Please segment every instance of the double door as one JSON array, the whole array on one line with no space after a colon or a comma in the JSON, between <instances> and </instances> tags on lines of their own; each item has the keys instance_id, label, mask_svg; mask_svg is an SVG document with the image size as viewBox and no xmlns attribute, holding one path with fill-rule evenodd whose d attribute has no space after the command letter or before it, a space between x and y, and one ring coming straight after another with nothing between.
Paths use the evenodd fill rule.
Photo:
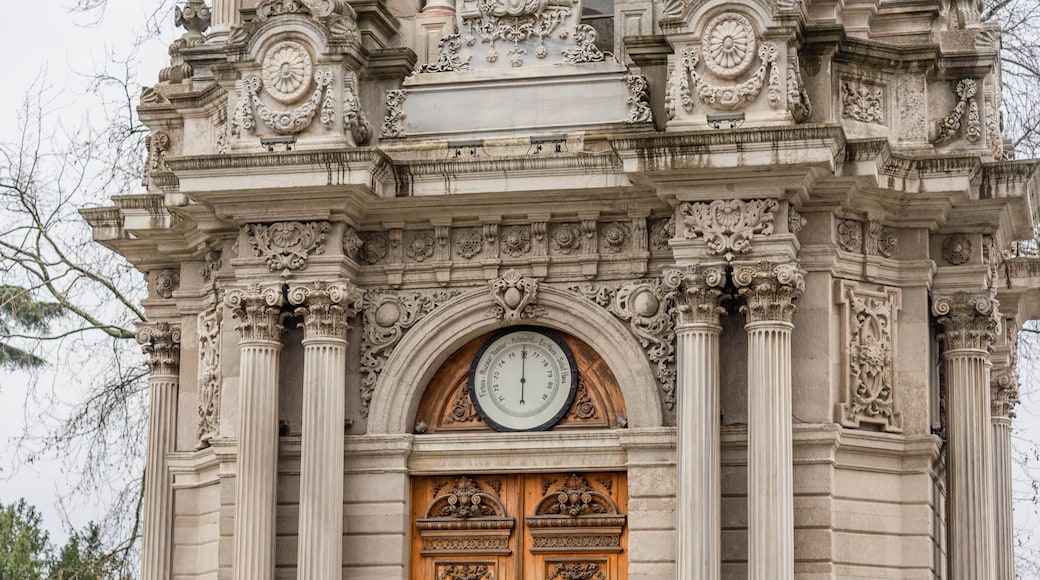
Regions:
<instances>
[{"instance_id":1,"label":"double door","mask_svg":"<svg viewBox=\"0 0 1040 580\"><path fill-rule=\"evenodd\" d=\"M418 477L412 479L412 521L411 580L627 580L627 480L624 473L596 472L592 473L551 473L508 475L463 475Z\"/></svg>"}]
</instances>

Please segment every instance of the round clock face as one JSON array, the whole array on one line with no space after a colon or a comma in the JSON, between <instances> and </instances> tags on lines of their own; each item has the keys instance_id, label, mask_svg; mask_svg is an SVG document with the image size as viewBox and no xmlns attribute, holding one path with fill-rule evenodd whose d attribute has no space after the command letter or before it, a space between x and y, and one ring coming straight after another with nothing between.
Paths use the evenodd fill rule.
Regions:
<instances>
[{"instance_id":1,"label":"round clock face","mask_svg":"<svg viewBox=\"0 0 1040 580\"><path fill-rule=\"evenodd\" d=\"M477 354L469 374L469 390L471 399L480 417L497 431L531 431L548 429L563 417L573 402L577 386L577 374L573 357L568 347L551 332L531 327L501 331L493 335Z\"/></svg>"}]
</instances>

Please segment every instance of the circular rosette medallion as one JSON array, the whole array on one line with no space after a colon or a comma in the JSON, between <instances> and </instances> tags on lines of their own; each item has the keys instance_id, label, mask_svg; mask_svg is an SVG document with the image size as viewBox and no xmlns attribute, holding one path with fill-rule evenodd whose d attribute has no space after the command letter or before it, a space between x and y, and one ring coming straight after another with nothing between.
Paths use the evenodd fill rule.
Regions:
<instances>
[{"instance_id":1,"label":"circular rosette medallion","mask_svg":"<svg viewBox=\"0 0 1040 580\"><path fill-rule=\"evenodd\" d=\"M313 65L310 54L302 44L292 41L283 41L276 44L268 51L263 63L263 82L267 93L276 100L284 104L290 104L299 100L312 87Z\"/></svg>"},{"instance_id":2,"label":"circular rosette medallion","mask_svg":"<svg viewBox=\"0 0 1040 580\"><path fill-rule=\"evenodd\" d=\"M748 19L740 14L727 13L717 16L711 20L705 29L702 42L702 49L705 64L717 78L733 79L747 72L752 63L757 47L754 29Z\"/></svg>"}]
</instances>

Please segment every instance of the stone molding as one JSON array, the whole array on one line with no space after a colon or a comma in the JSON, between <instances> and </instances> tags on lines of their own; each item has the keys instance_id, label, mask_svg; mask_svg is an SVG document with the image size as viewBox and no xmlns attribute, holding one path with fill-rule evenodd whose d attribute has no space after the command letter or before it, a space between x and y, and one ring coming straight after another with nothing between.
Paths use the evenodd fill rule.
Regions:
<instances>
[{"instance_id":1,"label":"stone molding","mask_svg":"<svg viewBox=\"0 0 1040 580\"><path fill-rule=\"evenodd\" d=\"M933 295L932 302L932 313L942 327L942 332L937 336L946 351L966 349L987 352L992 348L998 327L998 303L993 292L975 293L958 292L945 295L941 294Z\"/></svg>"},{"instance_id":2,"label":"stone molding","mask_svg":"<svg viewBox=\"0 0 1040 580\"><path fill-rule=\"evenodd\" d=\"M322 338L335 338L344 340L349 329L351 320L361 311L363 294L352 282L338 282L314 281L307 284L290 286L287 295L289 303L297 307L293 313L304 318L302 326L305 330L305 339Z\"/></svg>"},{"instance_id":3,"label":"stone molding","mask_svg":"<svg viewBox=\"0 0 1040 580\"><path fill-rule=\"evenodd\" d=\"M740 311L746 316L748 323L764 322L769 321L790 323L796 310L795 301L804 291L804 271L800 269L797 263L774 264L766 261L755 263L735 263L733 267L732 280L737 289L738 295L744 298L745 304L740 307Z\"/></svg>"},{"instance_id":4,"label":"stone molding","mask_svg":"<svg viewBox=\"0 0 1040 580\"><path fill-rule=\"evenodd\" d=\"M153 324L141 325L136 334L136 339L142 346L142 350L148 357L147 363L152 377L178 376L180 364L181 338L181 330L179 326L166 322L158 322Z\"/></svg>"},{"instance_id":5,"label":"stone molding","mask_svg":"<svg viewBox=\"0 0 1040 580\"><path fill-rule=\"evenodd\" d=\"M245 289L230 289L225 296L225 304L232 309L232 316L240 322L236 328L241 334L243 340L256 341L280 341L284 327L282 323L284 316L280 309L285 302L281 286L262 286L258 283L252 283Z\"/></svg>"}]
</instances>

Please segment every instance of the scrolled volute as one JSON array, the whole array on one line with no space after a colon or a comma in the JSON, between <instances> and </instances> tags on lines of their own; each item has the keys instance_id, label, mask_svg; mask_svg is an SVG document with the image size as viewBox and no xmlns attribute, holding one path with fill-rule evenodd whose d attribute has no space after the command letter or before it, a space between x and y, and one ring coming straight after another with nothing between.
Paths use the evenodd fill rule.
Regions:
<instances>
[{"instance_id":1,"label":"scrolled volute","mask_svg":"<svg viewBox=\"0 0 1040 580\"><path fill-rule=\"evenodd\" d=\"M749 323L770 321L790 323L796 308L794 302L804 291L804 271L795 263L774 264L765 260L754 264L735 264L732 276L738 293L746 302L739 309L746 316Z\"/></svg>"},{"instance_id":2,"label":"scrolled volute","mask_svg":"<svg viewBox=\"0 0 1040 580\"><path fill-rule=\"evenodd\" d=\"M719 318L725 311L721 304L727 277L725 264L690 267L686 270L666 270L662 278L669 298L675 301L680 325L700 324L719 325Z\"/></svg>"},{"instance_id":3,"label":"scrolled volute","mask_svg":"<svg viewBox=\"0 0 1040 580\"><path fill-rule=\"evenodd\" d=\"M288 299L291 305L300 306L294 310L294 314L303 317L305 321L301 324L307 338L327 337L344 338L350 327L350 323L362 308L363 292L349 281L331 283L324 281L314 281L306 284L290 286L288 293Z\"/></svg>"},{"instance_id":4,"label":"scrolled volute","mask_svg":"<svg viewBox=\"0 0 1040 580\"><path fill-rule=\"evenodd\" d=\"M232 316L240 322L236 328L244 340L279 341L284 327L282 323L285 316L281 311L284 299L281 287L277 286L262 287L257 283L252 283L245 289L232 289L225 295L225 304L232 309Z\"/></svg>"},{"instance_id":5,"label":"scrolled volute","mask_svg":"<svg viewBox=\"0 0 1040 580\"><path fill-rule=\"evenodd\" d=\"M157 323L141 326L136 333L136 340L141 344L143 352L149 357L146 363L149 367L152 376L175 376L179 373L181 333L180 327L166 322L157 322Z\"/></svg>"},{"instance_id":6,"label":"scrolled volute","mask_svg":"<svg viewBox=\"0 0 1040 580\"><path fill-rule=\"evenodd\" d=\"M932 312L943 329L938 337L946 352L963 349L987 351L992 349L998 328L999 304L992 292L975 293L957 292L949 295L934 295L932 303Z\"/></svg>"}]
</instances>

